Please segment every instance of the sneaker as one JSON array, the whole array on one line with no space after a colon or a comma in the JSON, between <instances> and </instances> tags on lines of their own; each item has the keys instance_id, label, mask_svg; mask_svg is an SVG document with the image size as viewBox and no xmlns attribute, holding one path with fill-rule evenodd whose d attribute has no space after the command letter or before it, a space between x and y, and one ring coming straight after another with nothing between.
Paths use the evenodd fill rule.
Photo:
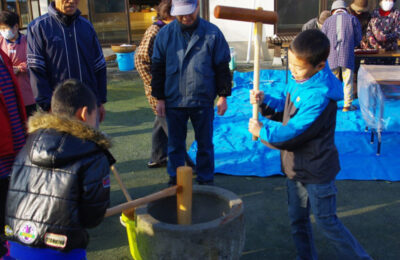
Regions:
<instances>
[{"instance_id":1,"label":"sneaker","mask_svg":"<svg viewBox=\"0 0 400 260\"><path fill-rule=\"evenodd\" d=\"M167 161L165 159L164 161L158 162L149 161L147 164L147 167L150 168L158 168L165 167L167 165Z\"/></svg>"},{"instance_id":2,"label":"sneaker","mask_svg":"<svg viewBox=\"0 0 400 260\"><path fill-rule=\"evenodd\" d=\"M170 187L173 186L177 184L177 181L176 176L171 177L171 175L167 184L169 188Z\"/></svg>"},{"instance_id":3,"label":"sneaker","mask_svg":"<svg viewBox=\"0 0 400 260\"><path fill-rule=\"evenodd\" d=\"M358 109L356 106L350 105L351 106L347 106L343 107L342 111L345 112L354 111Z\"/></svg>"}]
</instances>

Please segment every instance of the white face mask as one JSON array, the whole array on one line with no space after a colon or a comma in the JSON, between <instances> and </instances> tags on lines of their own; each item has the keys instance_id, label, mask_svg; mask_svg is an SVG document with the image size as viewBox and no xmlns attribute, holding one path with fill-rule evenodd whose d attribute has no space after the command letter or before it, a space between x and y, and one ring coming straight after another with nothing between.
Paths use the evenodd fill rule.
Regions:
<instances>
[{"instance_id":1,"label":"white face mask","mask_svg":"<svg viewBox=\"0 0 400 260\"><path fill-rule=\"evenodd\" d=\"M393 8L394 4L394 2L390 1L381 1L381 4L380 5L383 11L387 11L385 12L389 11Z\"/></svg>"},{"instance_id":2,"label":"white face mask","mask_svg":"<svg viewBox=\"0 0 400 260\"><path fill-rule=\"evenodd\" d=\"M11 29L6 29L4 30L0 30L0 32L2 36L3 37L8 40L13 39L15 36Z\"/></svg>"}]
</instances>

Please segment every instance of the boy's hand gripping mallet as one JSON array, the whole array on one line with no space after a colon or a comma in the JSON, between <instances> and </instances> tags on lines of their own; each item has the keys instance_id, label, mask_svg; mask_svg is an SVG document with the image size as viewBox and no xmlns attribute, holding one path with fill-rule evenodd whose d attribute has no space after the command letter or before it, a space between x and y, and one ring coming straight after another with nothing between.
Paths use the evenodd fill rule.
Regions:
<instances>
[{"instance_id":1,"label":"boy's hand gripping mallet","mask_svg":"<svg viewBox=\"0 0 400 260\"><path fill-rule=\"evenodd\" d=\"M260 73L260 48L262 40L262 24L276 24L278 20L278 13L271 11L265 11L260 7L255 10L253 9L239 8L217 5L214 10L214 16L217 18L235 20L239 21L254 22L254 32L255 36L254 47L254 70L253 91L259 91ZM258 114L259 106L255 103L253 106L253 114L252 118L258 120ZM253 140L257 140L257 136L253 136Z\"/></svg>"}]
</instances>

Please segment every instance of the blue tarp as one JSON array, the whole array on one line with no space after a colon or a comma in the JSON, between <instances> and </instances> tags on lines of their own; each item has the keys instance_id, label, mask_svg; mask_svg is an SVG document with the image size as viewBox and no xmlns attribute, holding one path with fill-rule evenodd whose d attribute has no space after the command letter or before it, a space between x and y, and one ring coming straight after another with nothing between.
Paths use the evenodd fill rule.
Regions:
<instances>
[{"instance_id":1,"label":"blue tarp","mask_svg":"<svg viewBox=\"0 0 400 260\"><path fill-rule=\"evenodd\" d=\"M259 141L252 141L251 135L248 131L248 122L252 115L252 106L249 102L249 91L252 87L253 73L249 72L243 73L235 72L232 94L228 99L228 110L224 116L216 116L214 122L214 136L213 140L215 151L215 172L228 175L265 177L280 174L280 151L268 148ZM337 179L365 180L377 180L400 181L400 165L397 160L399 156L400 134L400 129L393 127L382 133L382 148L380 157L376 155L377 143L377 137L374 144L370 144L370 132L365 132L365 124L359 110L342 113L343 102L338 102L337 122L335 140L339 153L342 171L338 174ZM272 94L284 86L286 76L283 70L262 70L260 74L260 89ZM195 141L189 150L190 157L195 158L197 145ZM400 102L393 102L390 107L392 111L400 111ZM358 105L357 99L353 104ZM393 122L395 126L400 122ZM261 121L265 120L260 116Z\"/></svg>"}]
</instances>

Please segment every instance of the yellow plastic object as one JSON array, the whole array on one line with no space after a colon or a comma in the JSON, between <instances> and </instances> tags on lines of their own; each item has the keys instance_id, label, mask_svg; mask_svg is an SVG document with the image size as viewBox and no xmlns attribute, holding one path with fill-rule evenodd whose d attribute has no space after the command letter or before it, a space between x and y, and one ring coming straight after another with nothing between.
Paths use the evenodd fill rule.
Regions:
<instances>
[{"instance_id":1,"label":"yellow plastic object","mask_svg":"<svg viewBox=\"0 0 400 260\"><path fill-rule=\"evenodd\" d=\"M129 219L128 217L123 214L122 213L121 220L126 224L126 228L127 234L130 250L131 256L132 256L134 260L142 260L142 259L139 252L137 247L136 232L136 227L135 229L136 224L134 220Z\"/></svg>"}]
</instances>

